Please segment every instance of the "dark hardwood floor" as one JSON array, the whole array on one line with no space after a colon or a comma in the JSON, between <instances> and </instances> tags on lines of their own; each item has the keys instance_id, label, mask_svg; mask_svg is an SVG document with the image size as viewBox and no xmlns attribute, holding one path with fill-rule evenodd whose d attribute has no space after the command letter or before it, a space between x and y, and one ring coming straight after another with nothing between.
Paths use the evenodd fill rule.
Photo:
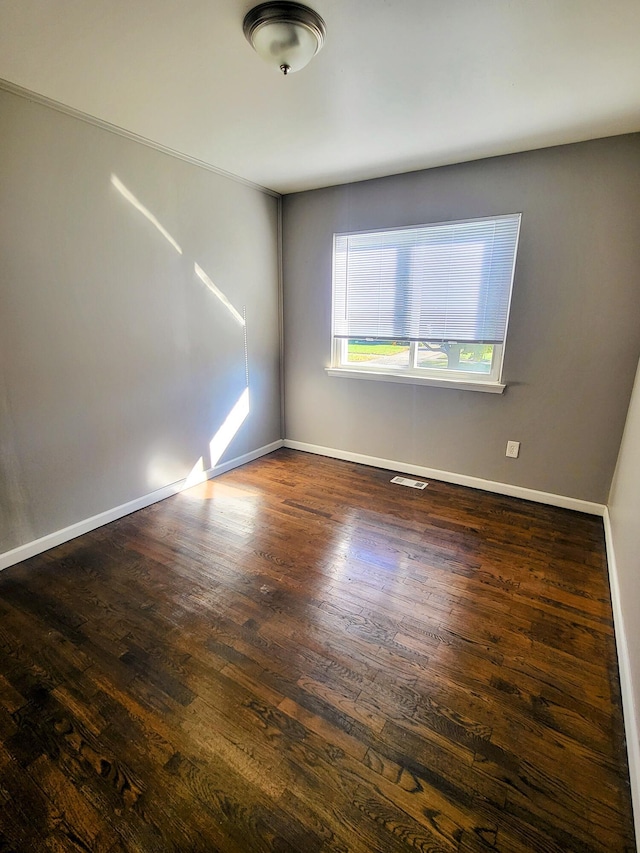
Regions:
<instances>
[{"instance_id":1,"label":"dark hardwood floor","mask_svg":"<svg viewBox=\"0 0 640 853\"><path fill-rule=\"evenodd\" d=\"M598 853L635 850L601 519L432 481L425 492L390 484L390 472L283 450L102 528L0 574L0 852L68 851L161 853L371 851Z\"/></svg>"}]
</instances>

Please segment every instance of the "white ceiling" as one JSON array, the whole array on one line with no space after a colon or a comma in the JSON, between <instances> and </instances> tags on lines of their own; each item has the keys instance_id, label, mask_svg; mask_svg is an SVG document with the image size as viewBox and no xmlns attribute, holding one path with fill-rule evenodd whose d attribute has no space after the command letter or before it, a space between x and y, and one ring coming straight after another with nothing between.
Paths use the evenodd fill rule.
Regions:
<instances>
[{"instance_id":1,"label":"white ceiling","mask_svg":"<svg viewBox=\"0 0 640 853\"><path fill-rule=\"evenodd\" d=\"M306 69L285 78L265 66L245 40L242 30L243 15L258 1L232 0L0 0L0 78L253 182L282 193L506 153L640 130L640 0L306 0L324 17L327 27L325 47Z\"/></svg>"}]
</instances>

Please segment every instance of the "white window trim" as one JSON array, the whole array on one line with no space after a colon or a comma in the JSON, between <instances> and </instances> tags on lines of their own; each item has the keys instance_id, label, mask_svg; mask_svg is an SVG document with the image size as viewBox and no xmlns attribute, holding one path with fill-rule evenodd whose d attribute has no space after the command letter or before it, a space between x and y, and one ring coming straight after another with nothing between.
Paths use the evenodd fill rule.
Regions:
<instances>
[{"instance_id":1,"label":"white window trim","mask_svg":"<svg viewBox=\"0 0 640 853\"><path fill-rule=\"evenodd\" d=\"M504 345L495 345L492 369L490 374L477 379L471 379L469 372L418 367L417 362L418 343L410 342L409 367L396 368L379 366L367 367L361 363L357 367L349 365L347 361L347 339L333 338L333 357L331 366L326 369L327 374L332 377L355 378L406 384L422 385L463 390L473 390L488 393L503 393L506 387L500 380L502 368Z\"/></svg>"},{"instance_id":2,"label":"white window trim","mask_svg":"<svg viewBox=\"0 0 640 853\"><path fill-rule=\"evenodd\" d=\"M417 375L406 371L401 372L396 370L390 369L382 371L374 371L373 369L340 367L330 367L325 370L328 376L355 379L361 379L417 385L423 385L461 390L466 390L502 394L507 386L499 382L468 380L449 377L443 378L432 376Z\"/></svg>"}]
</instances>

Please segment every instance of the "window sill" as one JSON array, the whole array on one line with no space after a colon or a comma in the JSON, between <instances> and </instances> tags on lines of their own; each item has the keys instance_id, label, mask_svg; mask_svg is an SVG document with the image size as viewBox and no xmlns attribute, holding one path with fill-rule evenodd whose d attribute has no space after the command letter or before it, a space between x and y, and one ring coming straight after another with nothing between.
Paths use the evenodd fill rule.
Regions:
<instances>
[{"instance_id":1,"label":"window sill","mask_svg":"<svg viewBox=\"0 0 640 853\"><path fill-rule=\"evenodd\" d=\"M417 385L425 385L444 388L502 394L505 389L506 385L493 381L471 381L455 378L445 378L388 372L366 370L341 367L330 367L325 369L329 376L346 378L361 379Z\"/></svg>"}]
</instances>

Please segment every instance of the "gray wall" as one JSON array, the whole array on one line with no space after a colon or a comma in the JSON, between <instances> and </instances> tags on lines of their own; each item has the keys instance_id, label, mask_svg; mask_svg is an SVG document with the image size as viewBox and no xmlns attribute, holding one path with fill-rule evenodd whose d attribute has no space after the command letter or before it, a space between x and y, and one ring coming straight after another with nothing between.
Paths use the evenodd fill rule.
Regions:
<instances>
[{"instance_id":1,"label":"gray wall","mask_svg":"<svg viewBox=\"0 0 640 853\"><path fill-rule=\"evenodd\" d=\"M283 199L286 438L602 503L608 496L640 348L638 271L640 267L640 136L632 135L532 152L292 195ZM330 361L332 233L458 219L522 211L523 218L503 376L509 386L503 395L331 377L324 372ZM506 440L522 441L520 459L505 459Z\"/></svg>"},{"instance_id":2,"label":"gray wall","mask_svg":"<svg viewBox=\"0 0 640 853\"><path fill-rule=\"evenodd\" d=\"M637 615L640 601L640 366L637 375L609 500L609 509L613 546L623 624L624 636L618 638L619 644L625 643L628 656L630 686L635 708L625 707L628 739L634 738L635 742L630 745L631 758L637 762L640 757L639 729L640 693L640 620ZM636 778L632 787L636 800L634 805L640 819L640 778ZM640 763L634 768L640 774Z\"/></svg>"},{"instance_id":3,"label":"gray wall","mask_svg":"<svg viewBox=\"0 0 640 853\"><path fill-rule=\"evenodd\" d=\"M263 446L281 437L280 412L277 259L277 198L17 96L0 91L0 503L0 553L165 486L185 476L201 456L208 467L209 442L245 387L244 329L193 272L196 261L239 312L246 305L251 412L221 462ZM115 174L181 246L182 254L110 182Z\"/></svg>"}]
</instances>

